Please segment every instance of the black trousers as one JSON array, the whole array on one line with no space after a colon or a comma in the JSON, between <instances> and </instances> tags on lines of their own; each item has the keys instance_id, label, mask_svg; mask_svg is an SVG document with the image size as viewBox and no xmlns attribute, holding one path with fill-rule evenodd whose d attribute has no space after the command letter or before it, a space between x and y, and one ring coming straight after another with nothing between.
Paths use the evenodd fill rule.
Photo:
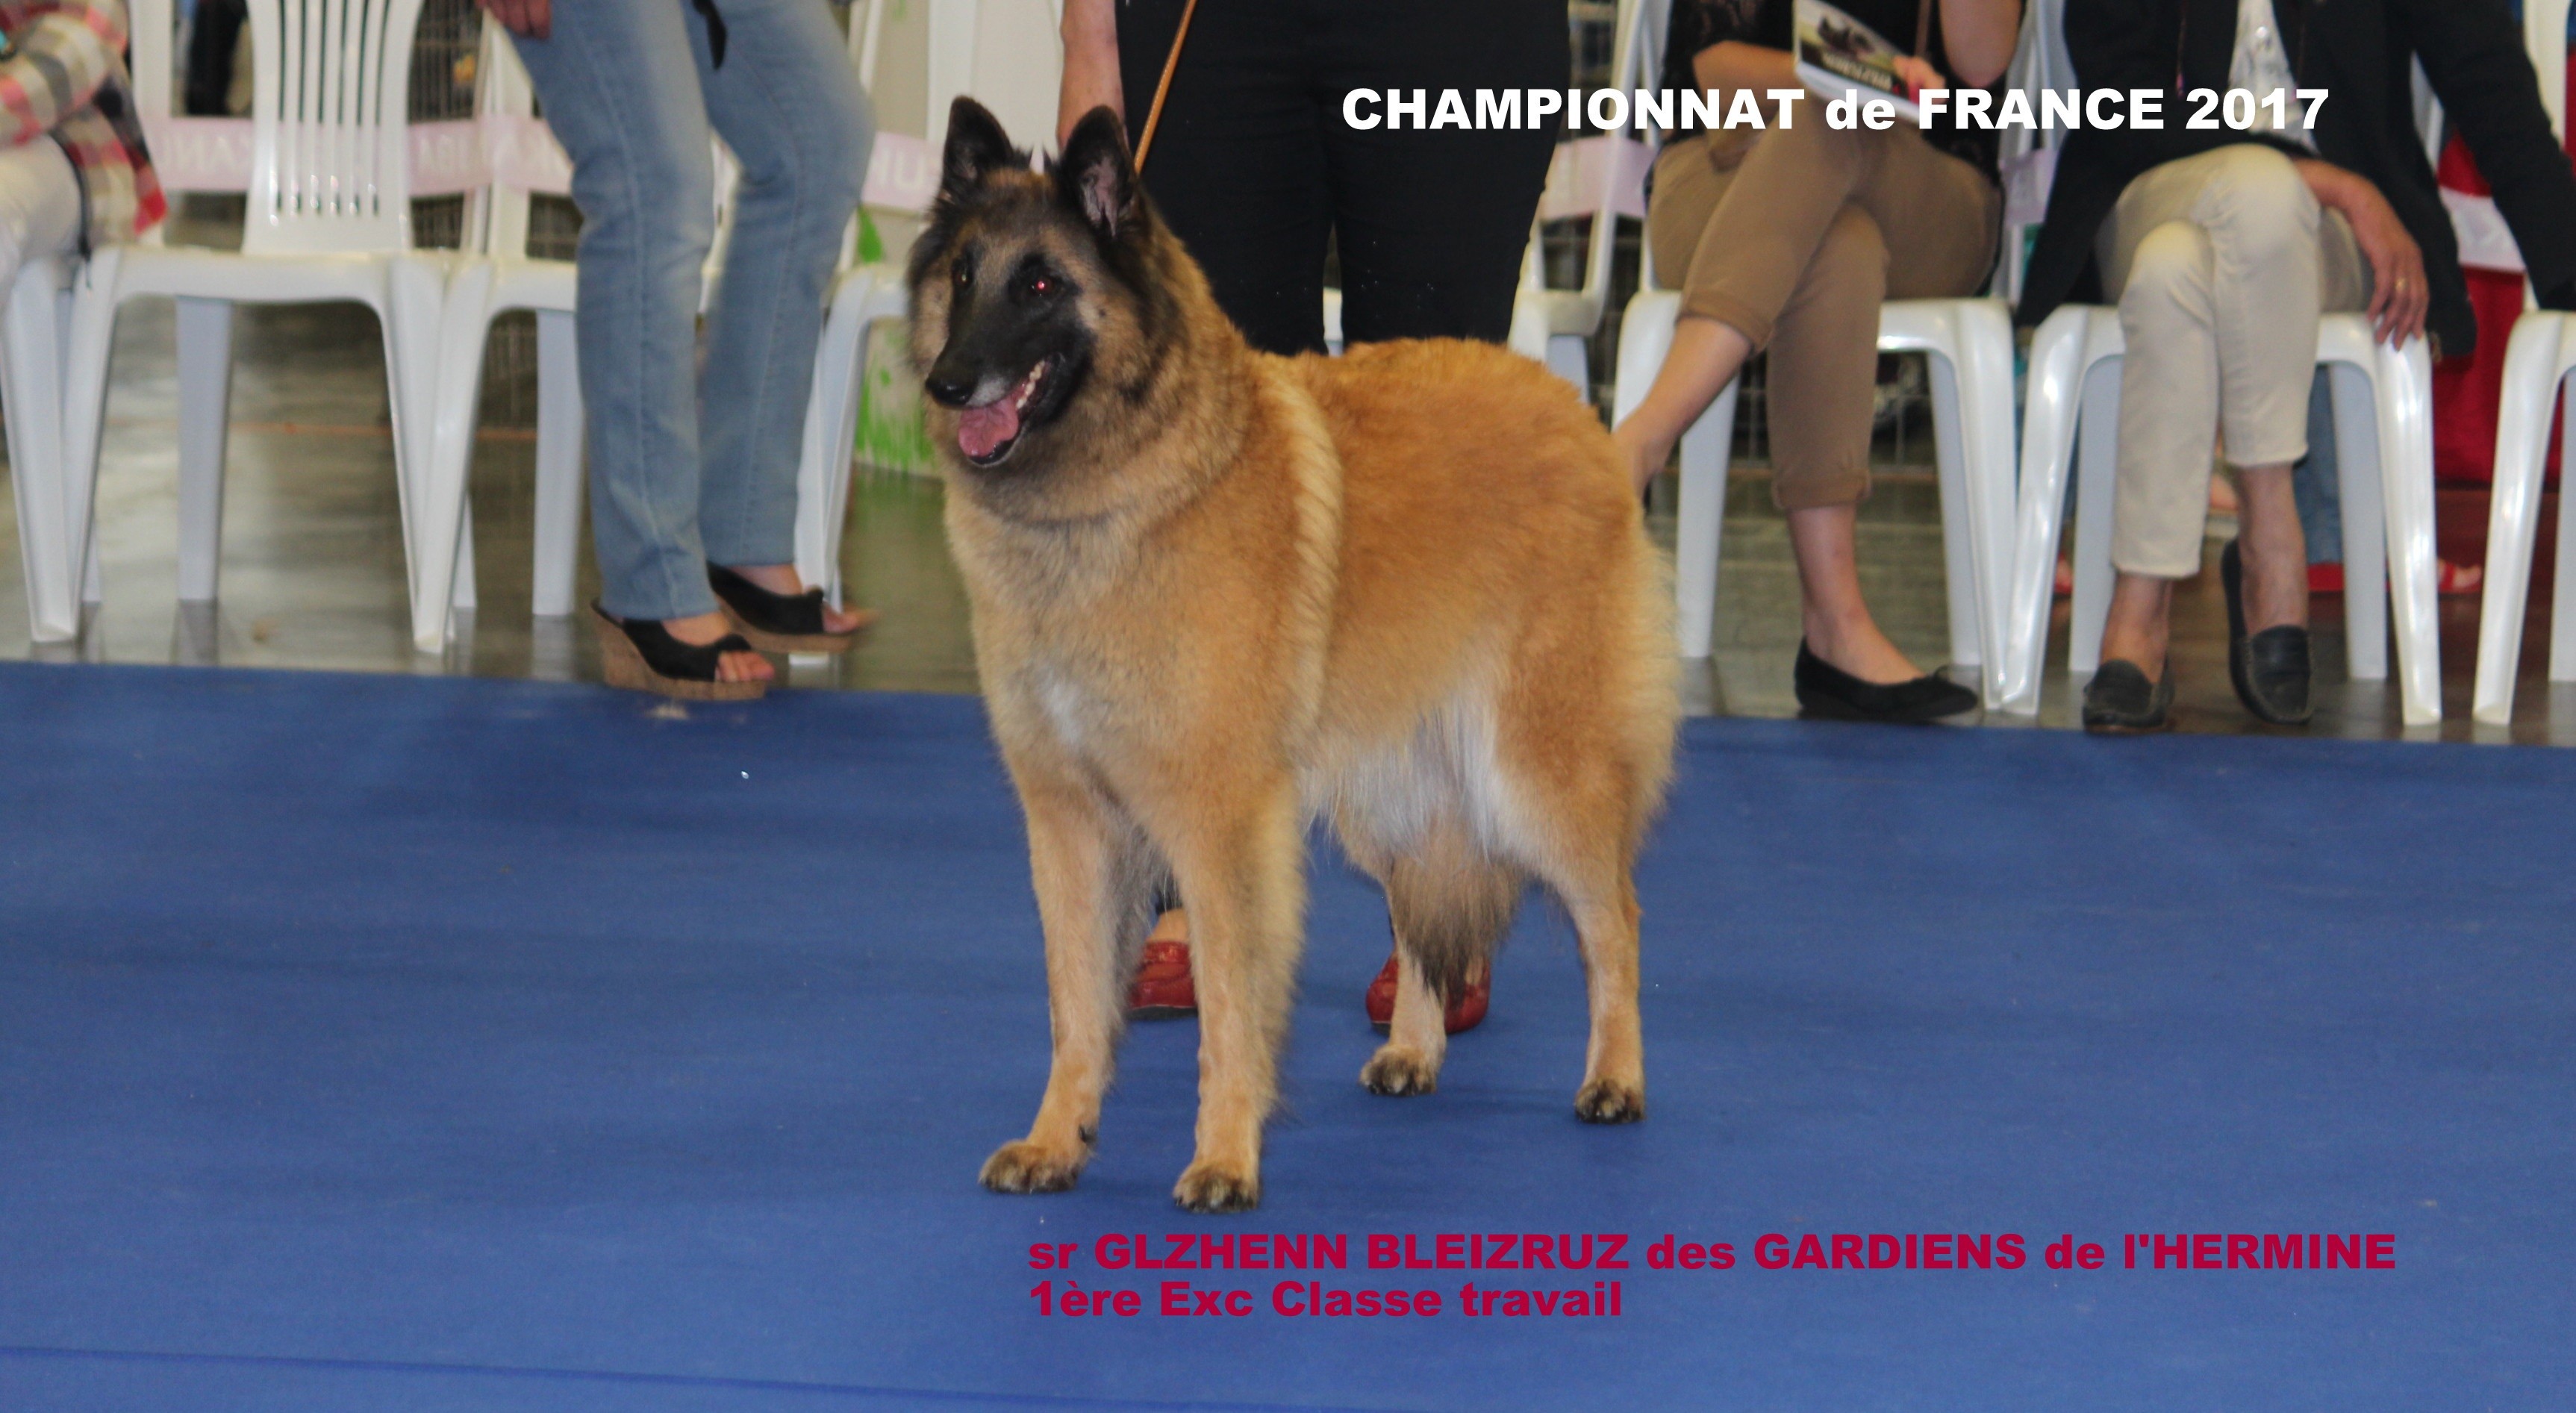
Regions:
<instances>
[{"instance_id":1,"label":"black trousers","mask_svg":"<svg viewBox=\"0 0 2576 1413\"><path fill-rule=\"evenodd\" d=\"M1563 0L1201 0L1143 174L1158 211L1207 272L1219 303L1255 347L1278 353L1323 350L1322 293L1328 236L1338 241L1345 337L1353 342L1413 337L1506 338L1524 248L1557 137L1556 121L1539 130L1354 131L1344 123L1343 97L1351 88L1424 90L1435 108L1442 88L1461 89L1472 119L1476 88L1565 88L1570 70L1569 29ZM1131 139L1140 135L1180 17L1183 0L1122 0L1118 10L1121 68ZM1362 110L1384 117L1383 100Z\"/></svg>"}]
</instances>

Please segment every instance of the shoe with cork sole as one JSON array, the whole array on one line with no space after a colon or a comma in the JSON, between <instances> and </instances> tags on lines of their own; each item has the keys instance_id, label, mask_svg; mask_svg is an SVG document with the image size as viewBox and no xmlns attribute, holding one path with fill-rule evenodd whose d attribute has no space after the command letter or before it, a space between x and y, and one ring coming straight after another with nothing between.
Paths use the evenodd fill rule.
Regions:
<instances>
[{"instance_id":1,"label":"shoe with cork sole","mask_svg":"<svg viewBox=\"0 0 2576 1413\"><path fill-rule=\"evenodd\" d=\"M795 595L774 594L727 567L709 565L709 581L728 620L753 647L766 652L797 653L839 653L848 651L858 634L873 623L875 614L866 610L854 611L860 622L848 631L836 632L827 629L824 591L816 587Z\"/></svg>"},{"instance_id":2,"label":"shoe with cork sole","mask_svg":"<svg viewBox=\"0 0 2576 1413\"><path fill-rule=\"evenodd\" d=\"M600 640L603 675L608 685L688 701L741 701L762 698L769 684L762 681L727 682L717 679L723 654L754 650L741 635L730 634L709 645L689 644L676 639L660 621L647 619L627 620L611 616L595 602L592 607Z\"/></svg>"}]
</instances>

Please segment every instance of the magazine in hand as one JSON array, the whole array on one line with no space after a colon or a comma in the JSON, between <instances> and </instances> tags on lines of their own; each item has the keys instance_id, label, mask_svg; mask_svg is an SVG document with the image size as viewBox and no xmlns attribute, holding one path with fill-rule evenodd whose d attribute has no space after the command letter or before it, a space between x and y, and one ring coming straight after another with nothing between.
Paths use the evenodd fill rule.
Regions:
<instances>
[{"instance_id":1,"label":"magazine in hand","mask_svg":"<svg viewBox=\"0 0 2576 1413\"><path fill-rule=\"evenodd\" d=\"M1827 100L1853 99L1863 104L1872 99L1890 100L1901 119L1920 124L1920 111L1915 102L1916 89L1899 74L1895 61L1904 54L1878 33L1825 0L1796 0L1794 11L1794 57L1799 78L1808 90Z\"/></svg>"}]
</instances>

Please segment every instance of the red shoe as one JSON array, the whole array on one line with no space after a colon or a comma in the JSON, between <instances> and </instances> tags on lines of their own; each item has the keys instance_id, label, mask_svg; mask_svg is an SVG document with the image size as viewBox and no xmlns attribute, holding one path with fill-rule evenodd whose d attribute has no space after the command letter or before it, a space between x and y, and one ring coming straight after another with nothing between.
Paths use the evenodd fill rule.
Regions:
<instances>
[{"instance_id":1,"label":"red shoe","mask_svg":"<svg viewBox=\"0 0 2576 1413\"><path fill-rule=\"evenodd\" d=\"M1170 1019L1194 1015L1197 1009L1188 946L1186 941L1149 941L1144 944L1141 961L1128 995L1128 1015L1131 1020Z\"/></svg>"},{"instance_id":2,"label":"red shoe","mask_svg":"<svg viewBox=\"0 0 2576 1413\"><path fill-rule=\"evenodd\" d=\"M1455 1034L1474 1028L1485 1018L1490 1004L1491 983L1489 966L1482 977L1472 982L1459 994L1451 998L1444 1015L1445 1033ZM1381 1031L1390 1029L1398 983L1398 961L1392 953L1383 969L1366 990L1364 1002L1366 1013L1374 1026Z\"/></svg>"}]
</instances>

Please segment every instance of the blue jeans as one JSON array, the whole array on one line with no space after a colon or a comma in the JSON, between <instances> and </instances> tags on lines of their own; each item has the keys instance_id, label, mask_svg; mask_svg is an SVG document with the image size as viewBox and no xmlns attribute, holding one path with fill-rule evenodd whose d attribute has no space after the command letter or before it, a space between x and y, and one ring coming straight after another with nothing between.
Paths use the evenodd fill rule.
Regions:
<instances>
[{"instance_id":1,"label":"blue jeans","mask_svg":"<svg viewBox=\"0 0 2576 1413\"><path fill-rule=\"evenodd\" d=\"M554 0L551 38L517 42L550 126L573 161L572 195L584 218L578 250L578 340L595 547L603 581L602 608L622 618L670 619L715 611L705 568L792 562L797 466L826 294L872 144L873 122L825 0L716 0L729 42L722 67L712 64L706 20L685 0ZM742 166L727 257L707 319L706 373L696 367L702 265L714 236L711 128Z\"/></svg>"}]
</instances>

